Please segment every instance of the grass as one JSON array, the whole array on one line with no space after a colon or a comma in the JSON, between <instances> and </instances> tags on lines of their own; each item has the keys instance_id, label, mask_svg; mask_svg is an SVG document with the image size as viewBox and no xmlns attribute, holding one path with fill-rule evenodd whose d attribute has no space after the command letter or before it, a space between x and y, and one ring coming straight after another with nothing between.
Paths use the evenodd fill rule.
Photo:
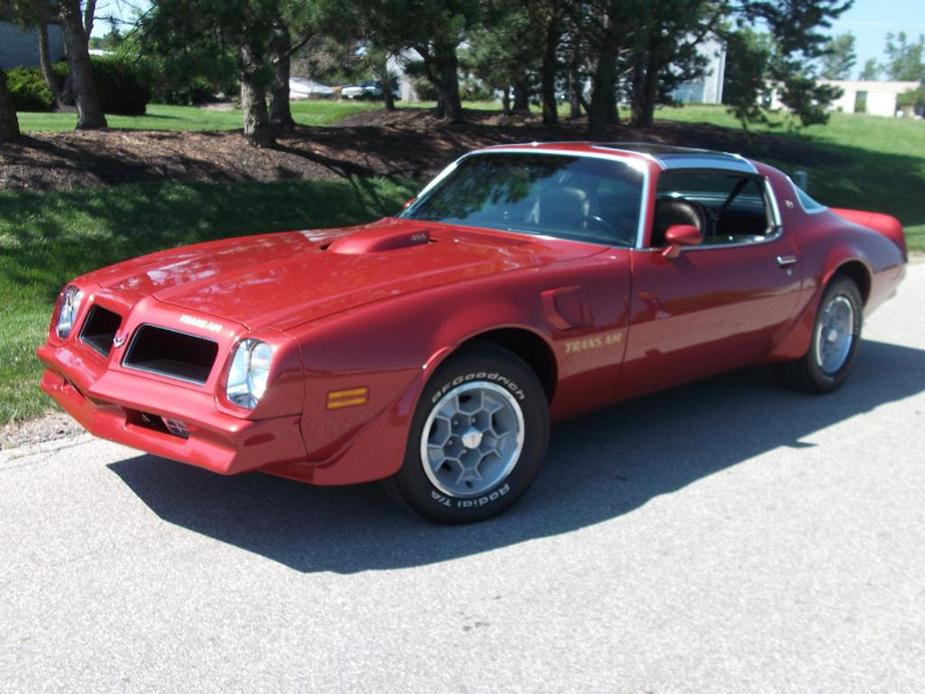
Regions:
<instances>
[{"instance_id":1,"label":"grass","mask_svg":"<svg viewBox=\"0 0 925 694\"><path fill-rule=\"evenodd\" d=\"M226 111L189 106L175 106L149 103L146 115L135 117L107 115L109 127L123 129L184 131L217 131L241 129L242 115L241 110L230 110ZM368 102L307 100L292 102L292 114L297 123L308 126L323 126L332 125L356 113L378 107L378 103ZM18 114L22 132L59 132L73 130L76 124L76 113L42 113L22 112Z\"/></svg>"},{"instance_id":2,"label":"grass","mask_svg":"<svg viewBox=\"0 0 925 694\"><path fill-rule=\"evenodd\" d=\"M214 184L157 183L53 193L0 193L0 337L0 424L38 416L51 405L37 388L41 369L33 349L43 340L57 292L65 282L84 272L153 250L227 236L266 231L342 225L365 222L395 212L412 193L406 183L379 179L355 179L332 181L292 181L272 183Z\"/></svg>"}]
</instances>

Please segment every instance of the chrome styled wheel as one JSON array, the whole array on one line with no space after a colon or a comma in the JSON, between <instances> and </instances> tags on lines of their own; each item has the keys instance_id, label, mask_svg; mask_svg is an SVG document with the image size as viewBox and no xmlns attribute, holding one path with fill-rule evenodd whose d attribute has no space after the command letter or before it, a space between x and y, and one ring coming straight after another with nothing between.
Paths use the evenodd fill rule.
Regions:
<instances>
[{"instance_id":1,"label":"chrome styled wheel","mask_svg":"<svg viewBox=\"0 0 925 694\"><path fill-rule=\"evenodd\" d=\"M451 389L436 402L423 426L420 444L420 454L424 472L433 486L448 497L462 499L479 496L501 484L511 473L520 458L524 443L524 416L521 406L511 392L496 384L484 380L464 384Z\"/></svg>"},{"instance_id":2,"label":"chrome styled wheel","mask_svg":"<svg viewBox=\"0 0 925 694\"><path fill-rule=\"evenodd\" d=\"M788 387L805 392L824 393L832 392L844 382L857 355L863 324L863 300L857 284L850 278L843 276L836 276L825 289L819 303L807 351L800 359L773 364L779 376Z\"/></svg>"},{"instance_id":3,"label":"chrome styled wheel","mask_svg":"<svg viewBox=\"0 0 925 694\"><path fill-rule=\"evenodd\" d=\"M839 294L831 298L823 308L816 326L815 337L815 356L817 365L827 375L835 374L842 368L851 353L854 340L855 317L854 306L847 296Z\"/></svg>"},{"instance_id":4,"label":"chrome styled wheel","mask_svg":"<svg viewBox=\"0 0 925 694\"><path fill-rule=\"evenodd\" d=\"M408 434L408 442L401 468L386 483L386 489L397 501L434 522L456 524L486 520L510 508L528 489L537 475L545 455L549 434L549 407L546 392L535 371L516 354L499 346L486 344L467 348L448 358L429 379L418 400Z\"/></svg>"}]
</instances>

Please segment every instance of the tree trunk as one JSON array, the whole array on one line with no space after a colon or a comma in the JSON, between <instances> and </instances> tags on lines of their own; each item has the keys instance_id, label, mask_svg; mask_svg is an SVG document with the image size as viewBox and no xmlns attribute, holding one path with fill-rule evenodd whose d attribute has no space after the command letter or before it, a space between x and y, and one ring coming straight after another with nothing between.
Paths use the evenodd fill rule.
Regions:
<instances>
[{"instance_id":1,"label":"tree trunk","mask_svg":"<svg viewBox=\"0 0 925 694\"><path fill-rule=\"evenodd\" d=\"M512 112L519 114L529 114L529 89L527 85L527 81L525 77L521 76L513 83L514 91L514 95Z\"/></svg>"},{"instance_id":2,"label":"tree trunk","mask_svg":"<svg viewBox=\"0 0 925 694\"><path fill-rule=\"evenodd\" d=\"M599 52L597 65L592 81L592 96L588 111L589 121L588 129L589 135L593 140L606 137L607 127L611 122L616 109L616 93L615 89L616 73L616 42L612 35L612 30L608 30Z\"/></svg>"},{"instance_id":3,"label":"tree trunk","mask_svg":"<svg viewBox=\"0 0 925 694\"><path fill-rule=\"evenodd\" d=\"M658 75L660 66L657 58L658 46L650 46L644 63L645 67L644 72L641 68L635 77L633 95L631 125L635 127L650 127L654 121L654 113L658 92Z\"/></svg>"},{"instance_id":4,"label":"tree trunk","mask_svg":"<svg viewBox=\"0 0 925 694\"><path fill-rule=\"evenodd\" d=\"M458 62L455 45L438 43L434 47L432 60L433 66L427 73L434 76L431 79L438 93L438 104L437 111L438 115L452 123L460 123L464 120L459 89L458 72Z\"/></svg>"},{"instance_id":5,"label":"tree trunk","mask_svg":"<svg viewBox=\"0 0 925 694\"><path fill-rule=\"evenodd\" d=\"M275 142L270 125L265 92L262 86L256 84L252 74L245 73L241 74L241 103L243 115L243 135L250 145L257 147L271 147Z\"/></svg>"},{"instance_id":6,"label":"tree trunk","mask_svg":"<svg viewBox=\"0 0 925 694\"><path fill-rule=\"evenodd\" d=\"M78 116L77 129L96 129L108 127L98 95L93 75L88 47L88 36L84 29L81 16L79 0L62 0L61 5L61 15L70 69L70 76L73 87Z\"/></svg>"},{"instance_id":7,"label":"tree trunk","mask_svg":"<svg viewBox=\"0 0 925 694\"><path fill-rule=\"evenodd\" d=\"M502 115L506 116L510 115L511 107L511 90L509 85L505 85L502 91Z\"/></svg>"},{"instance_id":8,"label":"tree trunk","mask_svg":"<svg viewBox=\"0 0 925 694\"><path fill-rule=\"evenodd\" d=\"M269 115L269 122L273 129L278 132L292 131L295 127L295 122L292 116L290 104L290 88L289 84L291 67L291 51L292 43L288 27L281 21L274 24L273 35L271 39L271 59L274 66L274 77L270 96ZM242 106L243 104L243 90L242 92Z\"/></svg>"},{"instance_id":9,"label":"tree trunk","mask_svg":"<svg viewBox=\"0 0 925 694\"><path fill-rule=\"evenodd\" d=\"M393 80L389 70L388 59L388 54L383 60L382 71L382 75L380 79L383 90L383 101L385 110L390 111L395 111L395 101L393 91Z\"/></svg>"},{"instance_id":10,"label":"tree trunk","mask_svg":"<svg viewBox=\"0 0 925 694\"><path fill-rule=\"evenodd\" d=\"M57 77L54 73L50 58L48 31L48 25L44 23L38 24L38 36L40 67L46 84L54 99L57 106L61 107L61 91Z\"/></svg>"},{"instance_id":11,"label":"tree trunk","mask_svg":"<svg viewBox=\"0 0 925 694\"><path fill-rule=\"evenodd\" d=\"M577 49L572 58L571 64L569 67L569 91L570 119L574 120L581 116L581 107L583 86L579 69L579 58Z\"/></svg>"},{"instance_id":12,"label":"tree trunk","mask_svg":"<svg viewBox=\"0 0 925 694\"><path fill-rule=\"evenodd\" d=\"M20 132L17 115L12 103L12 99L7 87L7 79L5 71L0 68L0 143L9 142L19 137Z\"/></svg>"},{"instance_id":13,"label":"tree trunk","mask_svg":"<svg viewBox=\"0 0 925 694\"><path fill-rule=\"evenodd\" d=\"M555 14L550 18L546 27L544 51L542 57L541 74L542 116L544 125L549 126L558 125L558 103L556 97L556 89L557 53L560 37L560 24L559 17Z\"/></svg>"}]
</instances>

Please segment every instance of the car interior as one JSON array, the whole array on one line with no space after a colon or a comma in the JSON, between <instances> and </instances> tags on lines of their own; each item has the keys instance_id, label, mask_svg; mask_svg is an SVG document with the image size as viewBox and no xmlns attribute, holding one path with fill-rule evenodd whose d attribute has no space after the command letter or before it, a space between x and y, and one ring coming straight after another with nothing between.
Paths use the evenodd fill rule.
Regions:
<instances>
[{"instance_id":1,"label":"car interior","mask_svg":"<svg viewBox=\"0 0 925 694\"><path fill-rule=\"evenodd\" d=\"M686 223L699 229L703 237L703 245L723 245L756 242L766 239L775 230L770 216L762 179L753 175L730 172L708 171L669 171L661 175L658 183L654 225L650 242L651 247L664 247L666 230L673 225Z\"/></svg>"}]
</instances>

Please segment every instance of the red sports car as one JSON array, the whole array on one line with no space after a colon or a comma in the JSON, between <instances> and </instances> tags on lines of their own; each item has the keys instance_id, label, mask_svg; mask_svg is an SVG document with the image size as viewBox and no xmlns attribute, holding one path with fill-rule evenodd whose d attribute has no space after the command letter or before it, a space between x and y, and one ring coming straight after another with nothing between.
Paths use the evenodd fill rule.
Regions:
<instances>
[{"instance_id":1,"label":"red sports car","mask_svg":"<svg viewBox=\"0 0 925 694\"><path fill-rule=\"evenodd\" d=\"M162 251L86 274L63 288L39 357L46 365L41 387L93 434L225 475L256 470L323 486L381 480L412 509L435 521L455 523L485 519L509 507L529 488L545 455L551 423L621 400L752 363L772 362L786 384L811 392L832 391L846 379L859 345L863 317L892 295L904 274L906 251L901 223L889 215L824 207L776 169L737 155L648 144L535 143L492 147L467 154L449 166L396 216L359 227L266 234Z\"/></svg>"}]
</instances>

